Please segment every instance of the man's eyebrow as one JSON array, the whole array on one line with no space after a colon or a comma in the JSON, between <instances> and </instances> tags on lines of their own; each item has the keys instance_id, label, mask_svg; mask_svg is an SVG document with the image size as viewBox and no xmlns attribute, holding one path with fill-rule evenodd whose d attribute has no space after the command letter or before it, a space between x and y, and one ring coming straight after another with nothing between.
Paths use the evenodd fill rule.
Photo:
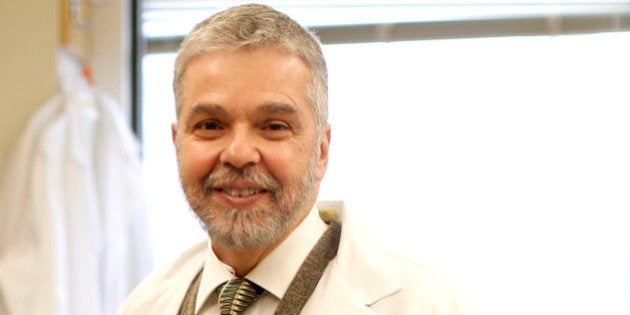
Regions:
<instances>
[{"instance_id":1,"label":"man's eyebrow","mask_svg":"<svg viewBox=\"0 0 630 315\"><path fill-rule=\"evenodd\" d=\"M267 102L269 103L264 103L256 108L255 113L258 115L296 115L299 111L295 106L287 103L277 102ZM188 116L205 115L219 117L224 117L229 115L228 112L224 106L214 103L201 102L193 105L189 112Z\"/></svg>"},{"instance_id":2,"label":"man's eyebrow","mask_svg":"<svg viewBox=\"0 0 630 315\"><path fill-rule=\"evenodd\" d=\"M221 115L222 116L227 115L227 111L226 110L223 106L213 103L205 103L201 102L203 103L199 103L192 106L189 116L201 114L207 114L213 116L217 116Z\"/></svg>"},{"instance_id":3,"label":"man's eyebrow","mask_svg":"<svg viewBox=\"0 0 630 315\"><path fill-rule=\"evenodd\" d=\"M265 103L260 106L255 111L260 114L272 115L285 114L285 115L290 114L294 114L298 113L297 108L293 105L285 103L269 102L271 103Z\"/></svg>"}]
</instances>

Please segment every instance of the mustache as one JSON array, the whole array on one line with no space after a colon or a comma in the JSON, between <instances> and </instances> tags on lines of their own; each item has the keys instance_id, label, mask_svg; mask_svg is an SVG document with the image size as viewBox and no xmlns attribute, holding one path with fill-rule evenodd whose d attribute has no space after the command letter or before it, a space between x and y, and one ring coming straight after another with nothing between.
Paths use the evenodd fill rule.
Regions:
<instances>
[{"instance_id":1,"label":"mustache","mask_svg":"<svg viewBox=\"0 0 630 315\"><path fill-rule=\"evenodd\" d=\"M276 196L283 186L280 181L271 175L251 167L240 169L229 167L223 167L212 172L205 178L203 185L203 190L206 195L211 193L214 189L228 186L232 183L240 181L245 181L254 184Z\"/></svg>"}]
</instances>

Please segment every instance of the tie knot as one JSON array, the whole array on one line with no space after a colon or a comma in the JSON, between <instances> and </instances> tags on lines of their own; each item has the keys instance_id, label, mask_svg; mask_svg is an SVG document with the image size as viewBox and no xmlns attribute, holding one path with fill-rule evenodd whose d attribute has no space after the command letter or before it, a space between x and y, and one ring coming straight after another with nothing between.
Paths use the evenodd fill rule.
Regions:
<instances>
[{"instance_id":1,"label":"tie knot","mask_svg":"<svg viewBox=\"0 0 630 315\"><path fill-rule=\"evenodd\" d=\"M229 281L220 288L219 300L220 304L220 311L221 315L235 315L242 314L252 303L256 301L259 296L261 290L257 290L254 284L243 278L237 278Z\"/></svg>"}]
</instances>

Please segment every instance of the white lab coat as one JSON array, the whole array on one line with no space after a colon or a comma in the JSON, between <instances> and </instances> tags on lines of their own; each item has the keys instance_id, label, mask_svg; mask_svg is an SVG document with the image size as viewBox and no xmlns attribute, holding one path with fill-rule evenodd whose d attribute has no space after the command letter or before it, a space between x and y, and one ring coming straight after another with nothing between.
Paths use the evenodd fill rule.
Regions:
<instances>
[{"instance_id":1,"label":"white lab coat","mask_svg":"<svg viewBox=\"0 0 630 315\"><path fill-rule=\"evenodd\" d=\"M307 315L331 314L348 315L361 314L370 315L380 314L433 315L469 315L476 314L476 310L469 302L442 273L417 263L391 255L366 234L349 211L343 210L341 214L342 232L337 256L331 260L317 286L300 314ZM189 285L197 274L206 256L207 242L202 242L184 253L172 265L153 273L134 290L117 315L154 314L173 315L177 314Z\"/></svg>"},{"instance_id":2,"label":"white lab coat","mask_svg":"<svg viewBox=\"0 0 630 315\"><path fill-rule=\"evenodd\" d=\"M143 208L138 147L117 106L110 98L90 87L81 79L77 79L78 71L66 70L59 75L70 81L62 82L62 92L44 105L32 118L9 163L0 188L0 314L49 314L54 315L113 314L125 297L151 267L146 215ZM64 66L69 60L59 60Z\"/></svg>"}]
</instances>

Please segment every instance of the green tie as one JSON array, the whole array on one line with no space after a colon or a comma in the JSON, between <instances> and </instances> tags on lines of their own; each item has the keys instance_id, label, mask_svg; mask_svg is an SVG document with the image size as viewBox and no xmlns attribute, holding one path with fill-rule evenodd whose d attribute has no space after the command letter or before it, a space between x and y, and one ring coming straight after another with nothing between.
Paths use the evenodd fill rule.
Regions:
<instances>
[{"instance_id":1,"label":"green tie","mask_svg":"<svg viewBox=\"0 0 630 315\"><path fill-rule=\"evenodd\" d=\"M257 300L259 294L252 284L244 278L237 278L229 281L222 287L220 289L220 294L219 298L220 306L220 315L238 315L243 313L251 304Z\"/></svg>"}]
</instances>

